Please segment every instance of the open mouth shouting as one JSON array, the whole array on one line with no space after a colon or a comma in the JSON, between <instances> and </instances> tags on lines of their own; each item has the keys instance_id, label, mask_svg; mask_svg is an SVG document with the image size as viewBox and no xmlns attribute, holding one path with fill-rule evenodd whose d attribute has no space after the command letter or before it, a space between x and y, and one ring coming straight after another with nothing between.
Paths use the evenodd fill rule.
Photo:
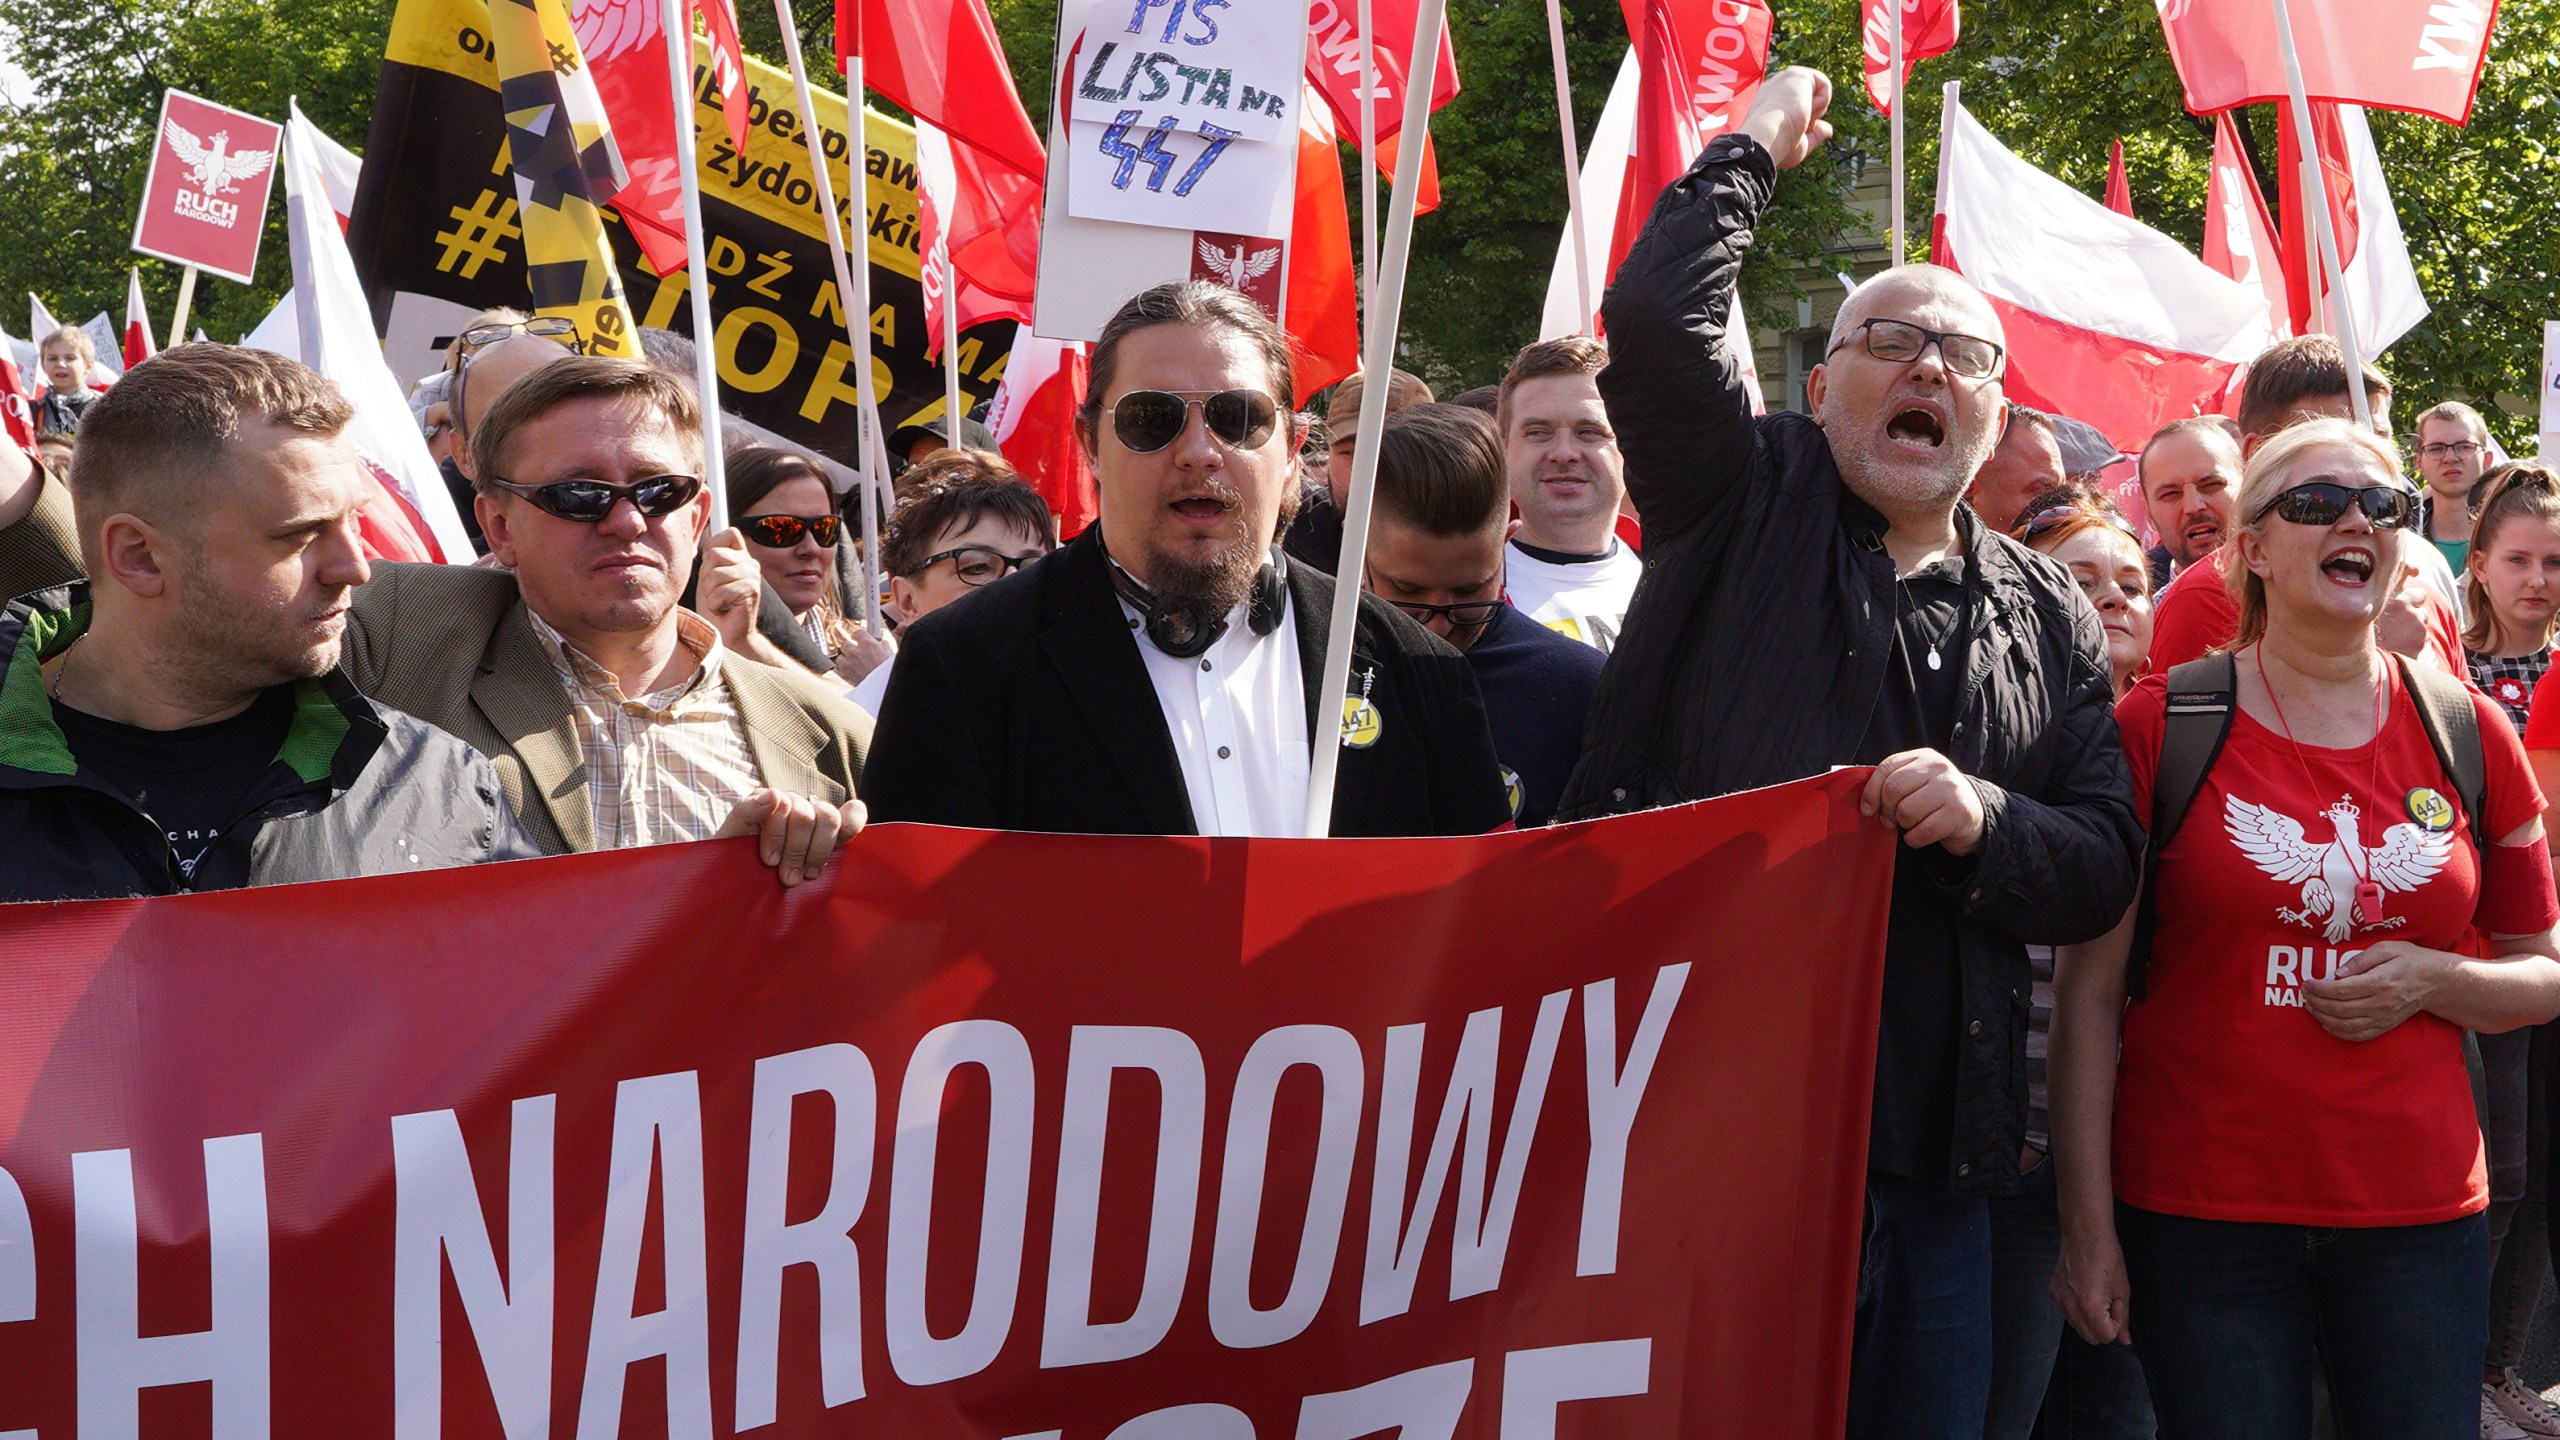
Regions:
<instances>
[{"instance_id":1,"label":"open mouth shouting","mask_svg":"<svg viewBox=\"0 0 2560 1440\"><path fill-rule=\"evenodd\" d=\"M2363 588L2371 583L2376 567L2375 551L2361 546L2352 546L2335 551L2323 559L2320 566L2321 573L2333 583L2349 588Z\"/></svg>"},{"instance_id":2,"label":"open mouth shouting","mask_svg":"<svg viewBox=\"0 0 2560 1440\"><path fill-rule=\"evenodd\" d=\"M1946 443L1948 429L1947 418L1942 409L1932 404L1908 403L1894 410L1887 422L1885 432L1887 439L1903 449L1920 453L1935 453Z\"/></svg>"},{"instance_id":3,"label":"open mouth shouting","mask_svg":"<svg viewBox=\"0 0 2560 1440\"><path fill-rule=\"evenodd\" d=\"M1212 492L1194 492L1169 501L1169 507L1184 523L1202 530L1214 529L1223 525L1239 505L1236 497Z\"/></svg>"}]
</instances>

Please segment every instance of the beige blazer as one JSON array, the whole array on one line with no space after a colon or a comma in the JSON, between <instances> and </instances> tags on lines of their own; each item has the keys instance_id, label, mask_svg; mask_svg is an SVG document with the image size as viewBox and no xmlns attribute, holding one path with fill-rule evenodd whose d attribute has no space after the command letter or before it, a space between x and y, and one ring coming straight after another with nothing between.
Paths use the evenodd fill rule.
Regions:
<instances>
[{"instance_id":1,"label":"beige blazer","mask_svg":"<svg viewBox=\"0 0 2560 1440\"><path fill-rule=\"evenodd\" d=\"M568 699L535 636L512 574L474 566L376 563L370 581L355 591L340 665L363 694L450 732L492 759L509 805L546 854L588 851L596 846L586 773ZM870 717L818 679L745 659L732 651L721 662L750 750L766 785L839 805L853 797L870 738ZM82 575L69 493L49 476L29 518L0 532L0 592L10 597L78 579Z\"/></svg>"}]
</instances>

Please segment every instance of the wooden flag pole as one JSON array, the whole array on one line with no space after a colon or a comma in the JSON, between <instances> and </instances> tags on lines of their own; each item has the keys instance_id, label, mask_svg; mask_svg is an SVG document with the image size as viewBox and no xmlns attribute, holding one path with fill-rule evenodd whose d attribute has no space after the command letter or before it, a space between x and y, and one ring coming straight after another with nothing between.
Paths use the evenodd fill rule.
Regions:
<instances>
[{"instance_id":1,"label":"wooden flag pole","mask_svg":"<svg viewBox=\"0 0 2560 1440\"><path fill-rule=\"evenodd\" d=\"M188 317L199 268L190 263L183 269L169 334L171 345L181 343L180 339L185 333L185 322Z\"/></svg>"},{"instance_id":2,"label":"wooden flag pole","mask_svg":"<svg viewBox=\"0 0 2560 1440\"><path fill-rule=\"evenodd\" d=\"M2374 427L2370 404L2362 379L2363 358L2356 319L2343 286L2342 268L2336 237L2330 225L2326 186L2298 55L2287 0L2273 0L2280 50L2288 83L2290 107L2299 138L2302 191L2315 247L2313 253L2324 275L2330 302L2327 309L2346 362L2350 400L2357 423L2368 430ZM2317 324L2322 308L2315 304L2312 313Z\"/></svg>"},{"instance_id":3,"label":"wooden flag pole","mask_svg":"<svg viewBox=\"0 0 2560 1440\"><path fill-rule=\"evenodd\" d=\"M661 21L665 36L674 109L674 133L687 241L687 279L692 321L704 461L704 482L710 497L709 534L729 528L721 418L717 378L717 336L712 324L696 148L695 120L697 109L693 84L691 8L686 0L662 0Z\"/></svg>"},{"instance_id":4,"label":"wooden flag pole","mask_svg":"<svg viewBox=\"0 0 2560 1440\"><path fill-rule=\"evenodd\" d=\"M1361 594L1354 568L1365 554L1379 454L1379 441L1390 386L1382 382L1392 367L1428 122L1431 84L1411 82L1411 77L1431 74L1422 67L1433 61L1447 0L1420 0L1405 94L1394 188L1395 207L1386 232L1384 267L1376 292L1376 310L1365 336L1364 372L1372 378L1362 389L1359 425L1346 508L1339 571L1310 744L1312 760L1304 832L1311 839L1329 835L1354 632Z\"/></svg>"},{"instance_id":5,"label":"wooden flag pole","mask_svg":"<svg viewBox=\"0 0 2560 1440\"><path fill-rule=\"evenodd\" d=\"M1568 224L1573 252L1579 311L1577 334L1592 335L1595 307L1593 302L1585 221L1582 206L1580 166L1577 131L1569 85L1568 65L1560 0L1547 0L1546 9L1568 198Z\"/></svg>"},{"instance_id":6,"label":"wooden flag pole","mask_svg":"<svg viewBox=\"0 0 2560 1440\"><path fill-rule=\"evenodd\" d=\"M858 365L856 417L859 497L863 558L863 624L874 636L883 633L878 562L878 484L885 471L885 448L880 435L869 356L868 263L858 272L851 266L819 127L814 118L813 97L789 0L774 0L800 114L816 192L850 344ZM859 177L867 172L861 158L867 154L859 56L849 61L847 100L855 147L848 177ZM867 186L853 178L856 194L867 198Z\"/></svg>"},{"instance_id":7,"label":"wooden flag pole","mask_svg":"<svg viewBox=\"0 0 2560 1440\"><path fill-rule=\"evenodd\" d=\"M1904 18L1905 0L1883 0L1889 11L1889 51L1891 108L1890 125L1890 263L1897 268L1905 263L1905 113L1907 109Z\"/></svg>"}]
</instances>

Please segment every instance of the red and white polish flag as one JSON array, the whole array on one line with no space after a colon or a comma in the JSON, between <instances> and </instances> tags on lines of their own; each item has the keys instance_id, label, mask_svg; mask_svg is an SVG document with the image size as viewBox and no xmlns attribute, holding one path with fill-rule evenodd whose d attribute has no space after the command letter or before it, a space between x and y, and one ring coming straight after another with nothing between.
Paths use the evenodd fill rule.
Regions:
<instances>
[{"instance_id":1,"label":"red and white polish flag","mask_svg":"<svg viewBox=\"0 0 2560 1440\"><path fill-rule=\"evenodd\" d=\"M2264 291L2206 266L2172 238L2118 213L2013 155L1951 98L1944 111L1933 257L1963 274L1984 293L2003 322L2008 349L2008 398L2089 421L2123 450L2135 450L2163 422L2224 408L2226 390L2241 368L2274 339Z\"/></svg>"},{"instance_id":2,"label":"red and white polish flag","mask_svg":"<svg viewBox=\"0 0 2560 1440\"><path fill-rule=\"evenodd\" d=\"M122 339L123 366L128 370L155 354L158 348L153 339L137 268L129 267L128 299Z\"/></svg>"},{"instance_id":3,"label":"red and white polish flag","mask_svg":"<svg viewBox=\"0 0 2560 1440\"><path fill-rule=\"evenodd\" d=\"M2497 0L2290 0L2289 11L2306 93L2311 99L2405 110L2434 116L2458 125L2467 123L2496 20ZM2212 114L2241 104L2285 101L2290 93L2283 66L2273 5L2264 0L2155 0L2170 53L2183 82L2187 107L2198 116Z\"/></svg>"},{"instance_id":4,"label":"red and white polish flag","mask_svg":"<svg viewBox=\"0 0 2560 1440\"><path fill-rule=\"evenodd\" d=\"M1027 323L1017 325L1014 342L990 409L988 424L1001 452L1044 499L1058 519L1062 539L1079 533L1098 517L1098 490L1075 429L1074 416L1086 397L1089 381L1089 363L1083 343L1040 338Z\"/></svg>"},{"instance_id":5,"label":"red and white polish flag","mask_svg":"<svg viewBox=\"0 0 2560 1440\"><path fill-rule=\"evenodd\" d=\"M1891 0L1862 0L1862 41L1867 92L1876 109L1889 115L1916 62L1946 53L1959 41L1960 27L1957 0L1902 0L1903 46L1903 71L1900 77L1891 76Z\"/></svg>"},{"instance_id":6,"label":"red and white polish flag","mask_svg":"<svg viewBox=\"0 0 2560 1440\"><path fill-rule=\"evenodd\" d=\"M2216 136L2210 171L2202 254L2205 264L2234 280L2259 287L2267 295L2270 323L2279 336L2291 333L2285 276L2277 247L2276 230L2253 169L2238 138L2232 114L2226 112L2215 116Z\"/></svg>"},{"instance_id":7,"label":"red and white polish flag","mask_svg":"<svg viewBox=\"0 0 2560 1440\"><path fill-rule=\"evenodd\" d=\"M2365 360L2374 360L2430 312L2419 285L2364 111L2358 106L2313 102L2313 129L2341 264L2341 292L2355 319L2357 337ZM2314 239L2298 225L2283 236L2278 250L2295 334L2334 325L2325 276L2312 260ZM2279 171L2281 204L2287 216L2309 215L2309 203L2300 196L2300 142L2288 108L2279 110Z\"/></svg>"}]
</instances>

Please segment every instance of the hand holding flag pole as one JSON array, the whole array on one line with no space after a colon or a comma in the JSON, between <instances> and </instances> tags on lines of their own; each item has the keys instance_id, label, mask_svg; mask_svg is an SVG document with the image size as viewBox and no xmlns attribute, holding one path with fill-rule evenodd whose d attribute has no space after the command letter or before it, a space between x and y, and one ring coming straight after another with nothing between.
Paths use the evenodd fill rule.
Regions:
<instances>
[{"instance_id":1,"label":"hand holding flag pole","mask_svg":"<svg viewBox=\"0 0 2560 1440\"><path fill-rule=\"evenodd\" d=\"M2293 119L2302 140L2300 166L2315 258L2324 275L2329 299L2328 311L2349 371L2349 394L2357 424L2370 430L2373 424L2369 399L2360 378L2363 357L2355 314L2344 289L2336 236L2329 222L2329 200L2306 91L2287 0L2272 0ZM2317 323L2321 311L2315 305L2312 316Z\"/></svg>"},{"instance_id":2,"label":"hand holding flag pole","mask_svg":"<svg viewBox=\"0 0 2560 1440\"><path fill-rule=\"evenodd\" d=\"M1380 434L1390 387L1382 381L1392 368L1429 116L1430 85L1417 83L1406 85L1394 181L1395 207L1386 231L1384 265L1373 292L1374 304L1365 336L1363 371L1373 379L1362 388L1359 426L1345 513L1341 554L1346 562L1336 591L1318 692L1320 698L1310 738L1312 761L1304 832L1309 839L1328 836L1341 747L1342 704L1347 692L1353 635L1361 594L1352 566L1365 554L1379 455ZM1447 0L1419 0L1408 76L1428 75L1425 65L1434 61Z\"/></svg>"},{"instance_id":3,"label":"hand holding flag pole","mask_svg":"<svg viewBox=\"0 0 2560 1440\"><path fill-rule=\"evenodd\" d=\"M868 264L856 270L850 263L819 127L814 121L813 99L790 0L775 0L776 14L795 91L820 212L858 374L856 415L864 628L875 636L883 633L878 552L878 487L885 470L885 445L880 432L870 355ZM858 54L849 60L848 118L854 140L848 168L849 182L867 206L867 125Z\"/></svg>"},{"instance_id":4,"label":"hand holding flag pole","mask_svg":"<svg viewBox=\"0 0 2560 1440\"><path fill-rule=\"evenodd\" d=\"M729 527L717 375L717 337L712 323L696 147L691 10L688 0L662 0L661 22L667 49L671 90L675 108L674 134L686 232L688 287L695 344L696 378L704 452L703 479L711 500L707 532L713 535Z\"/></svg>"}]
</instances>

